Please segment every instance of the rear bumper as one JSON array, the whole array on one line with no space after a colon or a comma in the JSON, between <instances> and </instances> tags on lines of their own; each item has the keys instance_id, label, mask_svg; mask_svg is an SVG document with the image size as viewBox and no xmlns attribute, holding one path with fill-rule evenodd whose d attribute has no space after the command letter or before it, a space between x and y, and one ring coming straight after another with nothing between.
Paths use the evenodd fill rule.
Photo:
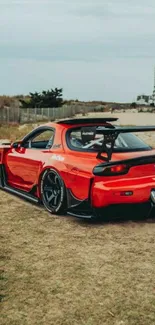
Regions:
<instances>
[{"instance_id":1,"label":"rear bumper","mask_svg":"<svg viewBox=\"0 0 155 325\"><path fill-rule=\"evenodd\" d=\"M95 182L92 186L91 195L92 201L91 203L94 208L103 208L112 205L142 204L151 201L151 192L155 190L155 176L151 177L147 177L132 179L122 179L111 181L99 181Z\"/></svg>"},{"instance_id":2,"label":"rear bumper","mask_svg":"<svg viewBox=\"0 0 155 325\"><path fill-rule=\"evenodd\" d=\"M88 201L83 201L83 202L82 206L78 207L76 207L67 212L67 214L71 215L78 218L87 219L97 220L100 219L106 221L110 221L117 219L122 219L123 221L128 220L140 220L143 218L151 218L155 217L155 203L151 202L151 200L140 204L121 204L111 205L107 207L97 208L92 208L89 203Z\"/></svg>"}]
</instances>

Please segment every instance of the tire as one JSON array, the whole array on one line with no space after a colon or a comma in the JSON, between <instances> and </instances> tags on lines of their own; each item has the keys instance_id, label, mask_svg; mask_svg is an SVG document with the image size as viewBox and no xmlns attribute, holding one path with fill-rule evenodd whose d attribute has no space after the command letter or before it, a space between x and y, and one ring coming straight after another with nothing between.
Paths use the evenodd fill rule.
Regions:
<instances>
[{"instance_id":1,"label":"tire","mask_svg":"<svg viewBox=\"0 0 155 325\"><path fill-rule=\"evenodd\" d=\"M65 213L67 205L66 200L66 190L65 185L62 179L56 170L53 169L49 169L44 172L41 179L41 186L40 184L41 196L42 202L47 211L51 213L52 214L60 214Z\"/></svg>"}]
</instances>

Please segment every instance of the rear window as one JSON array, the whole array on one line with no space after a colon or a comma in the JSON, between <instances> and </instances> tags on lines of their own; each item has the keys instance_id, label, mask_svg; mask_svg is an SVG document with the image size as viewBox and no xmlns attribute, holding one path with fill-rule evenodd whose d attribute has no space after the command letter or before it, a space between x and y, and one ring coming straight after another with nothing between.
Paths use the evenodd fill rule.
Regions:
<instances>
[{"instance_id":1,"label":"rear window","mask_svg":"<svg viewBox=\"0 0 155 325\"><path fill-rule=\"evenodd\" d=\"M67 143L70 149L80 151L96 152L100 150L104 139L104 132L105 128L102 126L87 126L85 127L80 127L69 130L67 134ZM146 150L150 150L150 147L138 137L135 134L131 133L123 133L118 136L118 137L115 142L114 151L123 151Z\"/></svg>"}]
</instances>

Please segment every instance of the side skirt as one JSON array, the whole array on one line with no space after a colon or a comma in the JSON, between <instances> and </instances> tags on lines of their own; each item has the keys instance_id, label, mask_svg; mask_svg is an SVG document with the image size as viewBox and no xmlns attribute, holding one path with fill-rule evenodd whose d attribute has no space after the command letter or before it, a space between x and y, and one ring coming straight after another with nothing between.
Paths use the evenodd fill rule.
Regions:
<instances>
[{"instance_id":1,"label":"side skirt","mask_svg":"<svg viewBox=\"0 0 155 325\"><path fill-rule=\"evenodd\" d=\"M90 200L88 196L88 198L84 200L80 200L75 197L70 189L67 189L67 206L68 204L67 214L78 218L87 219L96 219L95 215L93 214L93 210L90 204ZM12 194L16 195L33 203L37 204L41 204L41 203L40 199L34 196L33 194L36 190L36 186L35 185L29 193L28 193L18 189L12 187L8 185L7 186L7 182L4 165L0 165L0 189Z\"/></svg>"}]
</instances>

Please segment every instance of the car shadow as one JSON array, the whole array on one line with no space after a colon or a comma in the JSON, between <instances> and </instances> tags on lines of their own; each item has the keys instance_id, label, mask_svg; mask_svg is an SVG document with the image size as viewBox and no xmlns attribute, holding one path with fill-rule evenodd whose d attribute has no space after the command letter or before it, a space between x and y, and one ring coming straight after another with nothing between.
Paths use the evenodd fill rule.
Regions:
<instances>
[{"instance_id":1,"label":"car shadow","mask_svg":"<svg viewBox=\"0 0 155 325\"><path fill-rule=\"evenodd\" d=\"M75 217L74 219L74 223L75 222L82 227L90 227L105 225L105 226L110 224L113 225L119 225L123 224L126 225L130 223L131 222L139 224L145 224L149 223L154 224L155 222L155 218L142 218L138 217L140 218L119 218L115 219L111 218L107 220L105 219L79 219L75 221Z\"/></svg>"},{"instance_id":2,"label":"car shadow","mask_svg":"<svg viewBox=\"0 0 155 325\"><path fill-rule=\"evenodd\" d=\"M128 224L129 222L138 223L151 223L151 224L155 223L155 209L154 211L152 210L150 214L143 215L139 214L138 215L133 213L131 214L125 215L127 214L119 214L117 215L107 214L98 218L87 219L77 218L76 221L79 224L84 227L93 226L105 225L112 224Z\"/></svg>"}]
</instances>

